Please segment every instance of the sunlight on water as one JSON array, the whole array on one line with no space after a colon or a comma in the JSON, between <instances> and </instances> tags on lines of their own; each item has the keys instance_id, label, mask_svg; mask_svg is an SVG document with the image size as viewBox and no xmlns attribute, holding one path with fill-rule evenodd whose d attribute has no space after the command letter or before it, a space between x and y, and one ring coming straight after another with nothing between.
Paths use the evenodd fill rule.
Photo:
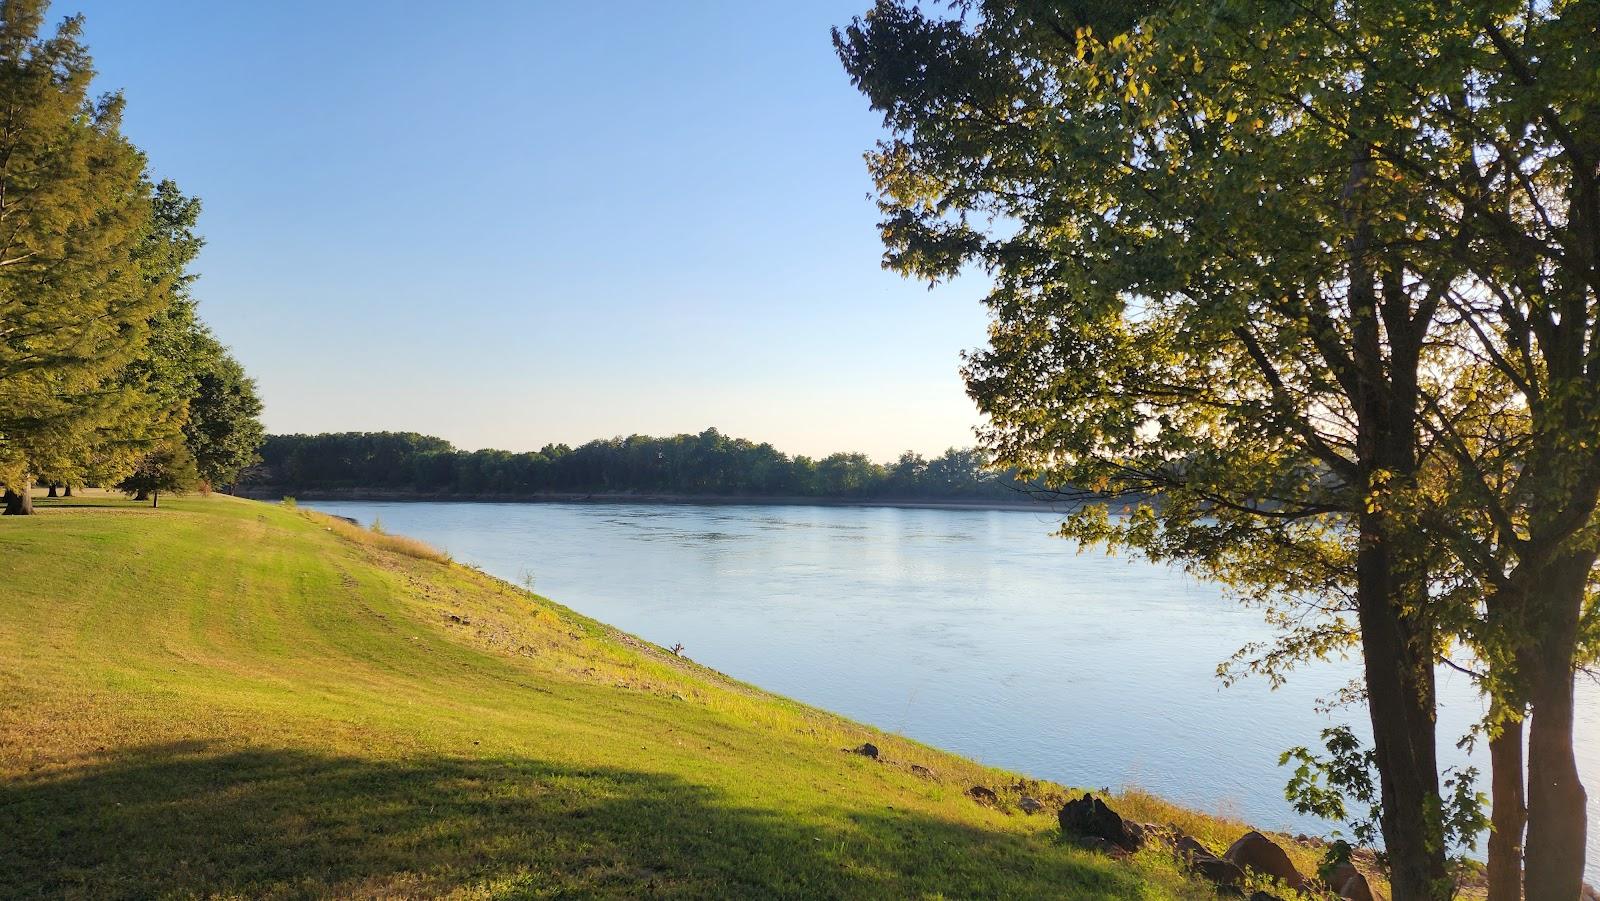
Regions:
<instances>
[{"instance_id":1,"label":"sunlight on water","mask_svg":"<svg viewBox=\"0 0 1600 901\"><path fill-rule=\"evenodd\" d=\"M1266 828L1322 832L1326 824L1295 815L1283 797L1278 755L1292 745L1315 746L1321 728L1350 720L1365 734L1362 709L1319 715L1314 708L1358 673L1353 661L1309 667L1276 692L1257 679L1225 689L1214 676L1216 666L1246 642L1270 637L1257 612L1238 607L1216 589L1161 566L1086 551L1050 536L1055 518L1046 513L784 506L615 505L326 502L311 505L368 523L379 515L388 530L421 538L512 582L532 573L537 592L662 645L684 644L686 655L745 681L992 764L1084 787L1136 785L1199 809L1234 815ZM1469 763L1455 745L1482 711L1466 677L1445 670L1441 675L1440 754L1445 767ZM1578 742L1587 784L1600 782L1600 689L1588 681L1580 688ZM1591 829L1591 878L1600 877L1600 828ZM1591 789L1591 821L1600 826L1600 790Z\"/></svg>"}]
</instances>

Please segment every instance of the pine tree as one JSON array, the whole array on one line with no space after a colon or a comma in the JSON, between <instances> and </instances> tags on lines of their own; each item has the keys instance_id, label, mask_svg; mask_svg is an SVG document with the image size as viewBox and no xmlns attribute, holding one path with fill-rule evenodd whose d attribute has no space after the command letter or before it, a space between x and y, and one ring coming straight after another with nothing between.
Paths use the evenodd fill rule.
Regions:
<instances>
[{"instance_id":1,"label":"pine tree","mask_svg":"<svg viewBox=\"0 0 1600 901\"><path fill-rule=\"evenodd\" d=\"M144 177L144 157L120 134L121 96L90 97L91 61L80 39L82 19L68 17L50 38L40 36L46 0L6 0L0 4L0 107L8 127L0 130L0 211L7 227L0 231L0 482L7 490L7 513L31 513L29 489L43 461L69 454L84 433L107 422L130 404L133 391L107 378L133 359L144 345L149 322L166 300L166 286L151 284L139 259L151 221L151 189Z\"/></svg>"}]
</instances>

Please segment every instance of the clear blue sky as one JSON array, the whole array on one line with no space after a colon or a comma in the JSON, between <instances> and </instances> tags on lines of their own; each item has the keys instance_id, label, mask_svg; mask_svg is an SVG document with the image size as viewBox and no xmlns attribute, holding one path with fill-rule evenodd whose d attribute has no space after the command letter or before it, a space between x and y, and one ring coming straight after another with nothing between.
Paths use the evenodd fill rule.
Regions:
<instances>
[{"instance_id":1,"label":"clear blue sky","mask_svg":"<svg viewBox=\"0 0 1600 901\"><path fill-rule=\"evenodd\" d=\"M861 155L880 134L880 122L849 84L833 54L827 29L866 9L869 0L786 3L281 2L244 4L186 0L57 0L52 16L83 11L102 89L123 89L129 101L125 129L150 156L153 170L203 198L202 312L260 383L270 431L405 429L437 434L465 447L527 448L621 434L697 431L709 425L799 454L861 449L876 457L969 444L977 416L961 387L958 354L985 339L978 278L931 291L881 270L877 217Z\"/></svg>"}]
</instances>

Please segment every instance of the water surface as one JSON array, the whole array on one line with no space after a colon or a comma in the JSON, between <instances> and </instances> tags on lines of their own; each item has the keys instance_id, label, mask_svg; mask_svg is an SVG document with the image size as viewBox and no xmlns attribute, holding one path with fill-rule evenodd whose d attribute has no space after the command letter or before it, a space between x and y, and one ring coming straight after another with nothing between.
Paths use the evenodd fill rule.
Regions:
<instances>
[{"instance_id":1,"label":"water surface","mask_svg":"<svg viewBox=\"0 0 1600 901\"><path fill-rule=\"evenodd\" d=\"M1225 689L1215 676L1216 666L1247 642L1271 637L1259 614L1227 599L1219 589L1161 565L1106 555L1051 536L1056 520L1046 512L740 505L541 504L321 502L311 506L426 540L496 575L521 584L530 574L538 593L666 647L682 642L686 655L744 681L1000 767L1084 787L1138 786L1197 809L1236 816L1266 828L1325 833L1327 824L1294 814L1283 797L1279 754L1292 745L1315 745L1321 728L1350 721L1365 735L1363 709L1318 713L1316 707L1358 674L1355 661L1322 664L1295 674L1279 691L1256 679ZM1591 797L1590 876L1600 882L1600 691L1591 682L1580 687L1577 740ZM1453 745L1482 711L1465 677L1441 672L1441 753L1445 766L1469 763ZM1486 753L1476 763L1488 779Z\"/></svg>"}]
</instances>

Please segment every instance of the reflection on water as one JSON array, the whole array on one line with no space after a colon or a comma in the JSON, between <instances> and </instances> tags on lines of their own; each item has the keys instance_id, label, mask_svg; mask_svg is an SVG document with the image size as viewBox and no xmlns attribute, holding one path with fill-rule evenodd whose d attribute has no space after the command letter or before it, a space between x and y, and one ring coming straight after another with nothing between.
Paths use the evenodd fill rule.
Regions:
<instances>
[{"instance_id":1,"label":"reflection on water","mask_svg":"<svg viewBox=\"0 0 1600 901\"><path fill-rule=\"evenodd\" d=\"M1318 715L1316 701L1331 696L1358 672L1354 661L1329 663L1297 674L1276 693L1259 680L1224 689L1214 676L1216 666L1245 643L1269 637L1258 613L1229 602L1216 588L1160 566L1088 551L1050 536L1056 521L1047 513L837 507L325 502L312 506L427 540L510 581L532 571L539 593L667 647L682 641L687 655L745 681L1001 767L1087 787L1137 785L1197 808L1236 815L1265 827L1315 831L1324 825L1295 815L1284 800L1277 756L1290 745L1313 745L1326 725L1365 717L1361 709ZM1591 797L1591 878L1600 878L1600 689L1586 683L1580 691L1578 738ZM1441 754L1445 766L1467 763L1454 744L1481 712L1464 676L1441 672Z\"/></svg>"}]
</instances>

